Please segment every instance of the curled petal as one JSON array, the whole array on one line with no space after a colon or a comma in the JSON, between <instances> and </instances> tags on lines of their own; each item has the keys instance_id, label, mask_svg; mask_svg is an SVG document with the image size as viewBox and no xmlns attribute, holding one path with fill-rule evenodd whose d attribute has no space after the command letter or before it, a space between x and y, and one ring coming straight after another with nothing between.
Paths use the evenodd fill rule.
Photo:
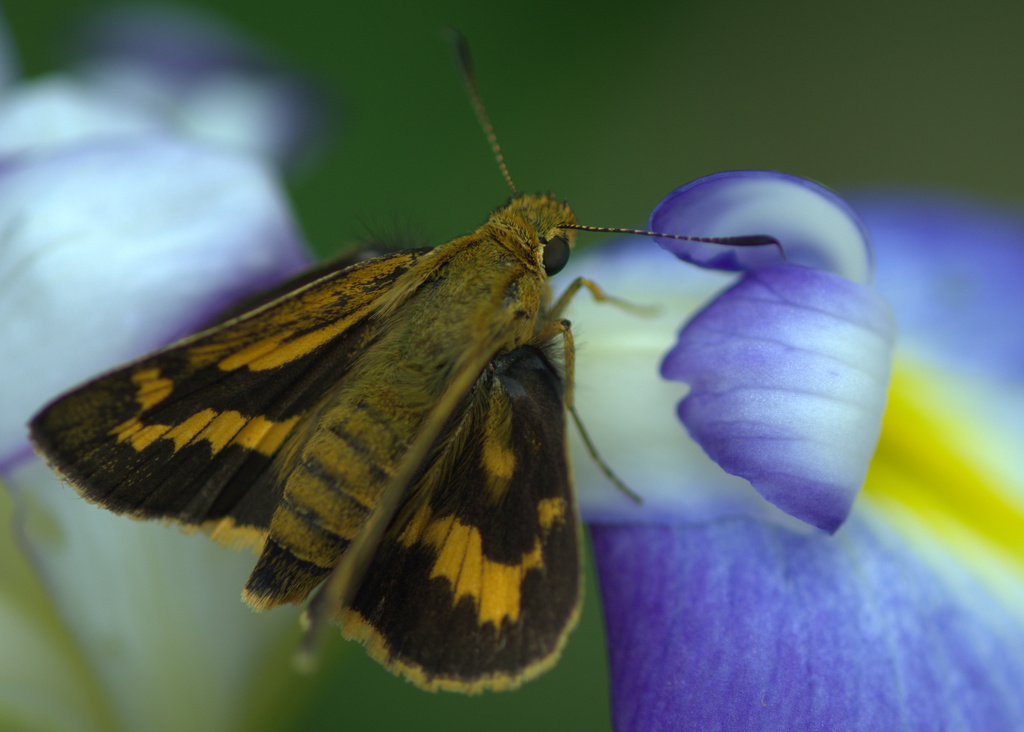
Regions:
<instances>
[{"instance_id":1,"label":"curled petal","mask_svg":"<svg viewBox=\"0 0 1024 732\"><path fill-rule=\"evenodd\" d=\"M726 473L682 430L674 406L684 394L686 386L658 377L658 364L677 339L680 322L692 316L735 278L729 273L682 266L671 255L644 237L626 237L574 254L566 268L552 283L558 293L577 277L585 276L598 283L605 292L639 306L653 306L643 315L597 301L585 292L572 299L566 315L572 323L577 351L574 370L575 406L602 459L643 500L639 504L628 498L601 471L575 429L568 429L579 505L585 522L665 522L743 515L813 530L760 498L746 480Z\"/></svg>"},{"instance_id":2,"label":"curled petal","mask_svg":"<svg viewBox=\"0 0 1024 732\"><path fill-rule=\"evenodd\" d=\"M727 472L744 477L769 501L800 520L832 532L844 521L864 478L880 432L889 378L894 326L887 304L871 290L829 273L788 264L751 272L701 312L682 331L678 343L661 364L663 377L688 383L692 391L679 403L679 414L694 440Z\"/></svg>"},{"instance_id":3,"label":"curled petal","mask_svg":"<svg viewBox=\"0 0 1024 732\"><path fill-rule=\"evenodd\" d=\"M1019 617L1008 612L988 590L962 573L938 573L908 546L856 519L835 537L797 535L778 527L745 518L683 526L594 526L592 534L607 624L615 728L622 731L691 729L760 730L827 729L1015 729L1024 715L1024 642Z\"/></svg>"},{"instance_id":4,"label":"curled petal","mask_svg":"<svg viewBox=\"0 0 1024 732\"><path fill-rule=\"evenodd\" d=\"M780 243L786 261L836 273L855 282L866 284L870 281L873 264L871 243L867 229L850 207L832 191L816 183L798 177L770 171L729 171L706 176L678 188L661 201L651 214L649 228L654 231L687 235L719 237L758 235L772 236ZM783 262L779 249L771 246L733 247L660 238L658 243L683 260L702 267L734 271L750 270Z\"/></svg>"},{"instance_id":5,"label":"curled petal","mask_svg":"<svg viewBox=\"0 0 1024 732\"><path fill-rule=\"evenodd\" d=\"M0 389L0 464L26 449L25 423L49 398L92 375L201 327L226 306L276 283L303 268L309 260L277 183L263 165L250 158L168 138L150 137L66 147L52 153L9 158L0 168L0 351L6 355L0 366L0 383L18 387Z\"/></svg>"}]
</instances>

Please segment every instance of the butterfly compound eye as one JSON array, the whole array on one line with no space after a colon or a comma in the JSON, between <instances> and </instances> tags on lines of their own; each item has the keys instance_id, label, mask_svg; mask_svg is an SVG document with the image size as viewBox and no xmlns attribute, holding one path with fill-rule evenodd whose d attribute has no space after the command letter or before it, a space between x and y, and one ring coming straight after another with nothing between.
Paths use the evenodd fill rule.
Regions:
<instances>
[{"instance_id":1,"label":"butterfly compound eye","mask_svg":"<svg viewBox=\"0 0 1024 732\"><path fill-rule=\"evenodd\" d=\"M560 235L551 238L549 241L545 242L543 254L543 263L545 271L548 276L554 275L563 269L569 259L570 247L566 237Z\"/></svg>"}]
</instances>

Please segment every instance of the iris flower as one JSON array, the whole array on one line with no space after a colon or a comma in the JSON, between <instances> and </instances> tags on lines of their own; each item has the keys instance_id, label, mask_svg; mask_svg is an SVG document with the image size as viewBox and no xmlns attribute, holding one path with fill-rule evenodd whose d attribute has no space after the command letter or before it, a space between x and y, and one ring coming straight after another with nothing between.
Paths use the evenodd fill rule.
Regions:
<instances>
[{"instance_id":1,"label":"iris flower","mask_svg":"<svg viewBox=\"0 0 1024 732\"><path fill-rule=\"evenodd\" d=\"M737 251L664 242L681 260L727 273L690 267L641 238L617 242L576 258L568 275L584 274L618 297L660 306L661 316L649 320L577 297L571 313L578 342L576 403L603 457L644 500L638 507L608 483L583 450L573 448L581 508L590 522L608 631L614 724L618 729L1008 729L1024 718L1024 472L1016 452L1022 428L1024 346L1016 316L1015 276L1024 266L1024 220L1003 212L932 197L890 193L855 200L859 217L830 191L789 176L750 171L712 176L683 187L654 210L651 229L695 235L770 234L782 245ZM230 123L188 124L200 99L176 74L159 103L136 95L139 68L6 86L0 96L0 368L0 468L9 493L0 564L0 712L5 726L178 729L202 720L217 729L247 726L244 710L292 616L251 614L236 597L253 559L161 525L134 523L89 506L56 480L29 450L23 427L35 409L62 389L199 326L226 303L296 271L309 260L267 160L282 160L282 144L224 143ZM13 67L0 52L0 79L14 80ZM235 99L263 99L245 83Z\"/></svg>"},{"instance_id":2,"label":"iris flower","mask_svg":"<svg viewBox=\"0 0 1024 732\"><path fill-rule=\"evenodd\" d=\"M1024 467L1018 457L1024 399L1020 298L1013 279L1024 264L1024 218L940 197L891 192L855 199L862 221L830 192L786 175L746 171L709 176L673 192L652 214L651 229L699 235L773 234L788 258L771 249L730 251L664 242L681 260L741 273L738 283L671 264L642 242L627 242L575 265L617 295L695 308L710 290L726 289L692 317L675 339L654 321L646 326L585 302L579 302L578 400L604 458L648 501L637 508L608 488L588 507L608 633L614 723L617 729L1012 729L1024 715ZM575 460L581 491L602 483L585 457ZM898 327L887 410L879 431L895 332L882 295L891 305ZM872 266L866 231L873 233L877 263L876 289L868 288ZM684 392L674 381L690 385L676 413L690 434L665 414Z\"/></svg>"}]
</instances>

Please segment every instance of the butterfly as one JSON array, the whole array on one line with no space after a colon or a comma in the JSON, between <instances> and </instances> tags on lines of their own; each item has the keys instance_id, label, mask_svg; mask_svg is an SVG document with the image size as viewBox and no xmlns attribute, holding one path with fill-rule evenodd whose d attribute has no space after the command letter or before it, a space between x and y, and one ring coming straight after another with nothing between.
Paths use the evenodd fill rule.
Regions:
<instances>
[{"instance_id":1,"label":"butterfly","mask_svg":"<svg viewBox=\"0 0 1024 732\"><path fill-rule=\"evenodd\" d=\"M258 609L303 602L324 583L309 613L336 621L345 636L365 643L371 656L424 688L472 691L513 687L553 665L579 615L581 593L579 526L566 453L564 352L572 337L559 308L551 310L548 277L565 265L574 239L572 210L550 196L522 195L495 211L478 231L437 247L394 252L337 268L259 307L92 381L46 407L30 424L33 442L54 468L87 499L117 513L202 527L225 544L261 546L259 558L244 588L244 600Z\"/></svg>"},{"instance_id":2,"label":"butterfly","mask_svg":"<svg viewBox=\"0 0 1024 732\"><path fill-rule=\"evenodd\" d=\"M572 414L573 338L563 311L581 287L605 299L594 283L577 278L554 303L548 279L566 265L578 230L648 232L581 226L569 206L550 195L521 195L515 195L474 232L431 249L410 249L326 265L278 289L262 304L91 381L47 405L30 423L31 439L50 465L86 499L116 513L202 528L221 543L255 547L260 555L243 589L243 600L259 610L308 601L309 640L328 619L339 625L343 636L363 643L372 657L422 688L471 692L514 688L554 665L579 617L582 596L580 527L566 447L566 413ZM512 184L480 101L463 40L455 42L474 103L507 182ZM768 237L702 238L662 235L708 242L755 246L778 243Z\"/></svg>"}]
</instances>

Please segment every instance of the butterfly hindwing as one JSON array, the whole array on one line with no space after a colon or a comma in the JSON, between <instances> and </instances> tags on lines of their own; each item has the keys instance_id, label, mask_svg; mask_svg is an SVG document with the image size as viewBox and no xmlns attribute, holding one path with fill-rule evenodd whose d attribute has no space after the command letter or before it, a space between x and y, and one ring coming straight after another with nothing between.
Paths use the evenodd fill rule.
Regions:
<instances>
[{"instance_id":1,"label":"butterfly hindwing","mask_svg":"<svg viewBox=\"0 0 1024 732\"><path fill-rule=\"evenodd\" d=\"M277 451L307 413L375 336L380 324L370 316L382 292L412 266L423 253L414 249L367 260L327 275L252 312L191 337L93 381L48 406L31 423L32 438L51 463L85 497L113 511L143 518L167 518L189 525L205 525L221 529L221 539L256 541L263 536L282 491L269 469Z\"/></svg>"},{"instance_id":2,"label":"butterfly hindwing","mask_svg":"<svg viewBox=\"0 0 1024 732\"><path fill-rule=\"evenodd\" d=\"M579 533L565 442L564 386L548 348L543 344L522 346L496 357L459 408L399 514L378 548L350 608L341 612L342 634L365 643L372 656L422 687L472 691L515 687L553 664L577 618L581 599Z\"/></svg>"}]
</instances>

